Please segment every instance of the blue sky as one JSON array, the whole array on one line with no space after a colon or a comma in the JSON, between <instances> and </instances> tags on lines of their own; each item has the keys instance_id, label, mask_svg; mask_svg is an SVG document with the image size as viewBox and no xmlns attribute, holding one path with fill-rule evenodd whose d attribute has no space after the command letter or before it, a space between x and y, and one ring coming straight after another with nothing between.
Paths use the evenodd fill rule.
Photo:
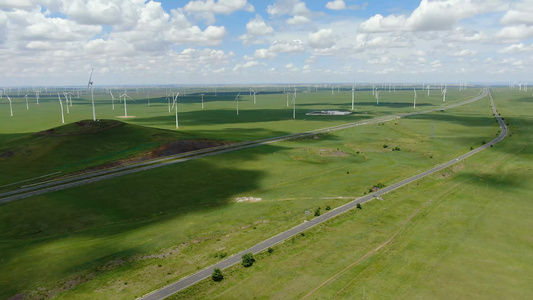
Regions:
<instances>
[{"instance_id":1,"label":"blue sky","mask_svg":"<svg viewBox=\"0 0 533 300\"><path fill-rule=\"evenodd\" d=\"M94 68L95 85L156 84L235 84L365 82L443 82L447 83L472 82L502 83L531 81L529 69L533 61L533 0L422 0L418 1L302 0L199 0L177 1L111 0L2 0L0 8L0 86L35 85L79 85L84 83L88 74Z\"/></svg>"}]
</instances>

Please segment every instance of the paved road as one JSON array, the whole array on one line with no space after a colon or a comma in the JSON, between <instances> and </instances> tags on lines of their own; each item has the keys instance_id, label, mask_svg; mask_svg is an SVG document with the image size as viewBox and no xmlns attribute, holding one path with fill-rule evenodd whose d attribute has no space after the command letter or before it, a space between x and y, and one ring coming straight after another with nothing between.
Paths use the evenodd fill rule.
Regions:
<instances>
[{"instance_id":1,"label":"paved road","mask_svg":"<svg viewBox=\"0 0 533 300\"><path fill-rule=\"evenodd\" d=\"M492 97L489 90L485 89L483 93L484 96L488 95L490 99L494 114L498 121L501 129L501 133L497 138L486 144L454 159L431 169L386 187L372 194L370 194L339 207L300 225L297 226L266 240L252 247L223 260L218 263L149 294L141 298L143 300L157 300L166 298L208 277L212 274L214 268L224 269L241 262L242 255L249 253L258 253L310 228L352 209L356 208L357 204L361 204L406 185L426 176L444 169L454 164L490 147L505 138L507 134L507 127L497 112Z\"/></svg>"},{"instance_id":2,"label":"paved road","mask_svg":"<svg viewBox=\"0 0 533 300\"><path fill-rule=\"evenodd\" d=\"M384 116L367 120L358 121L295 134L239 143L195 151L166 157L121 167L72 176L56 180L41 182L36 184L0 194L0 204L61 190L130 174L173 164L180 163L190 160L237 150L298 138L311 136L317 134L340 130L363 125L387 122L400 118L442 110L448 109L473 102L483 98L488 94L487 89L483 89L480 95L466 101L443 106L436 108L410 113Z\"/></svg>"}]
</instances>

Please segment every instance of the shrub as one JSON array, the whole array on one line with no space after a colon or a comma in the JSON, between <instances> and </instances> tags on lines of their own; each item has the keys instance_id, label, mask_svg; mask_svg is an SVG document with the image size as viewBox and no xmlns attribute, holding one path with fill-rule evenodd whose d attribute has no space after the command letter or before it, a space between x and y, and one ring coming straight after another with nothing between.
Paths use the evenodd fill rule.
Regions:
<instances>
[{"instance_id":1,"label":"shrub","mask_svg":"<svg viewBox=\"0 0 533 300\"><path fill-rule=\"evenodd\" d=\"M212 277L213 281L218 282L222 281L223 279L223 275L220 269L219 268L215 268L212 274Z\"/></svg>"},{"instance_id":2,"label":"shrub","mask_svg":"<svg viewBox=\"0 0 533 300\"><path fill-rule=\"evenodd\" d=\"M273 251L273 248L269 247L267 251L269 253L273 253L274 249Z\"/></svg>"},{"instance_id":3,"label":"shrub","mask_svg":"<svg viewBox=\"0 0 533 300\"><path fill-rule=\"evenodd\" d=\"M362 207L360 203L357 203L356 207L359 209L362 209Z\"/></svg>"},{"instance_id":4,"label":"shrub","mask_svg":"<svg viewBox=\"0 0 533 300\"><path fill-rule=\"evenodd\" d=\"M388 145L384 144L386 145L383 145L383 148L388 148Z\"/></svg>"},{"instance_id":5,"label":"shrub","mask_svg":"<svg viewBox=\"0 0 533 300\"><path fill-rule=\"evenodd\" d=\"M327 210L331 210L331 209L330 205L327 205L325 209Z\"/></svg>"},{"instance_id":6,"label":"shrub","mask_svg":"<svg viewBox=\"0 0 533 300\"><path fill-rule=\"evenodd\" d=\"M320 213L321 208L319 206L314 212L314 216L320 216L321 212Z\"/></svg>"},{"instance_id":7,"label":"shrub","mask_svg":"<svg viewBox=\"0 0 533 300\"><path fill-rule=\"evenodd\" d=\"M401 151L400 147L397 146L393 149L396 151Z\"/></svg>"},{"instance_id":8,"label":"shrub","mask_svg":"<svg viewBox=\"0 0 533 300\"><path fill-rule=\"evenodd\" d=\"M247 253L242 256L242 264L244 267L248 267L252 266L255 261L255 260L252 253Z\"/></svg>"}]
</instances>

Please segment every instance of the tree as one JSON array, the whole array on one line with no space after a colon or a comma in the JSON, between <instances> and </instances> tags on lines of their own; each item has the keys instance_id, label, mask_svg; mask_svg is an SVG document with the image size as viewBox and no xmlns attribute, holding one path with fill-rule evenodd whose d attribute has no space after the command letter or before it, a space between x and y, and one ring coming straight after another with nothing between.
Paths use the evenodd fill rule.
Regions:
<instances>
[{"instance_id":1,"label":"tree","mask_svg":"<svg viewBox=\"0 0 533 300\"><path fill-rule=\"evenodd\" d=\"M242 256L242 264L244 267L248 267L252 266L255 261L255 260L252 253L247 253Z\"/></svg>"},{"instance_id":2,"label":"tree","mask_svg":"<svg viewBox=\"0 0 533 300\"><path fill-rule=\"evenodd\" d=\"M223 279L223 275L220 269L219 268L215 268L212 274L212 277L213 281L218 282L222 281Z\"/></svg>"}]
</instances>

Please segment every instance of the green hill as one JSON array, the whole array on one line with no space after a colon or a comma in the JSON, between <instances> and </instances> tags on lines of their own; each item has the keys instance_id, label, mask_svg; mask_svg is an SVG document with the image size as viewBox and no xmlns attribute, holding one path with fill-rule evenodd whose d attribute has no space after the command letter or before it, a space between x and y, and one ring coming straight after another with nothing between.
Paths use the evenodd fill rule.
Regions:
<instances>
[{"instance_id":1,"label":"green hill","mask_svg":"<svg viewBox=\"0 0 533 300\"><path fill-rule=\"evenodd\" d=\"M84 120L31 134L19 135L11 138L4 137L0 146L0 187L4 190L30 183L36 178L50 178L81 171L120 165L137 160L142 160L218 145L219 142L193 138L186 133L134 125L112 120L100 120L95 122L91 120ZM20 181L26 181L20 184L10 185Z\"/></svg>"}]
</instances>

